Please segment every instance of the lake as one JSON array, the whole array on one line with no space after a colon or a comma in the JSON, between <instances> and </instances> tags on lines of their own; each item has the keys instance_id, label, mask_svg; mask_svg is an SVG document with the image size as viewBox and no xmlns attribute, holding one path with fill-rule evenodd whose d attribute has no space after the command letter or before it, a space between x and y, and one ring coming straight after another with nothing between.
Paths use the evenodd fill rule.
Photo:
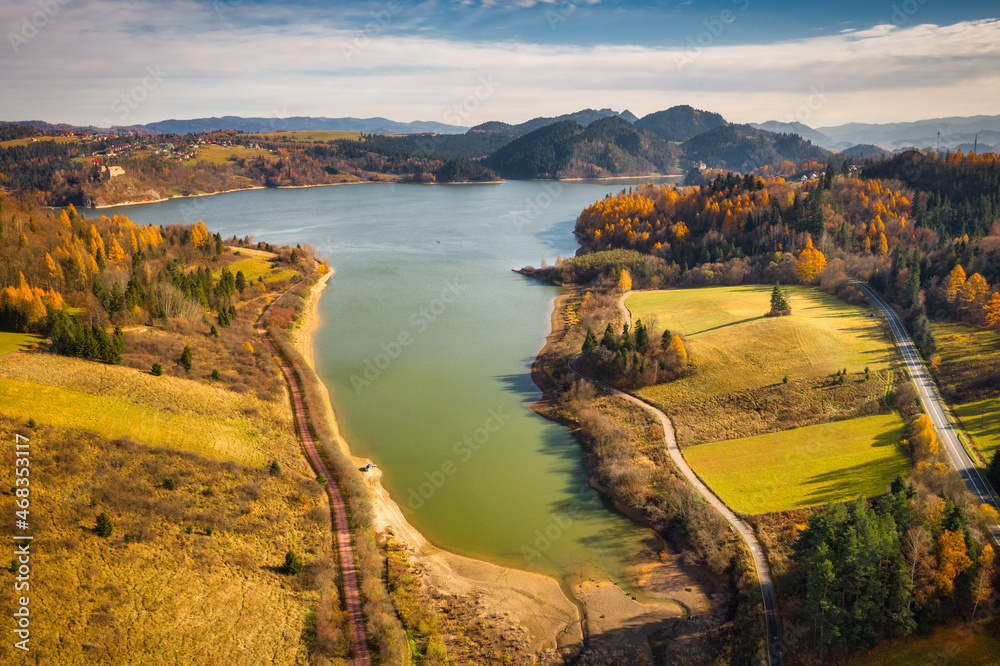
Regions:
<instances>
[{"instance_id":1,"label":"lake","mask_svg":"<svg viewBox=\"0 0 1000 666\"><path fill-rule=\"evenodd\" d=\"M578 247L572 229L581 209L628 183L512 181L501 184L445 185L372 184L298 189L257 190L103 210L103 214L125 214L138 223L192 223L202 219L211 231L278 244L309 243L330 259L335 272L320 302L321 325L313 339L317 371L330 390L342 431L354 453L372 458L381 467L385 486L412 524L437 546L462 554L557 577L565 587L581 580L612 580L634 592L634 563L654 558L661 546L652 533L629 522L588 486L581 448L566 428L532 413L527 406L541 395L530 379L529 367L549 331L549 317L558 289L516 274L511 269L573 255Z\"/></svg>"}]
</instances>

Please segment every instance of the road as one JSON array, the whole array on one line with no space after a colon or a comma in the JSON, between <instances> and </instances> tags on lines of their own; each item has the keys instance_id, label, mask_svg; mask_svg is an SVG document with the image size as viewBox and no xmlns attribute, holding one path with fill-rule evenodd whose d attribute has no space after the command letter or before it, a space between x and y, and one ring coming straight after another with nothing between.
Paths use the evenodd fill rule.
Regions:
<instances>
[{"instance_id":1,"label":"road","mask_svg":"<svg viewBox=\"0 0 1000 666\"><path fill-rule=\"evenodd\" d=\"M656 415L663 427L664 437L669 455L687 480L691 483L706 501L720 513L745 542L752 556L760 586L765 614L768 647L768 663L774 666L782 666L782 654L780 638L780 621L776 596L767 560L750 526L733 514L721 500L707 488L688 465L677 444L672 424L667 416L658 409L638 398L587 376L575 368L576 356L569 363L570 369L579 376L631 402Z\"/></svg>"},{"instance_id":2,"label":"road","mask_svg":"<svg viewBox=\"0 0 1000 666\"><path fill-rule=\"evenodd\" d=\"M971 493L978 498L981 503L987 504L1000 511L996 499L990 491L988 484L959 440L953 424L946 416L943 406L930 378L927 374L914 344L896 314L869 285L859 282L855 282L865 293L880 311L889 324L925 411L933 423L949 460L965 483ZM1000 544L1000 525L995 525L990 529L995 540Z\"/></svg>"},{"instance_id":3,"label":"road","mask_svg":"<svg viewBox=\"0 0 1000 666\"><path fill-rule=\"evenodd\" d=\"M368 666L372 663L365 632L356 565L344 498L335 476L326 466L316 447L309 428L300 384L288 365L268 338L264 324L267 316L277 299L275 299L263 312L257 324L257 334L278 362L289 385L293 410L298 430L309 459L315 472L324 476L328 481L326 487L334 517L335 533L341 567L345 600L355 663L364 666Z\"/></svg>"}]
</instances>

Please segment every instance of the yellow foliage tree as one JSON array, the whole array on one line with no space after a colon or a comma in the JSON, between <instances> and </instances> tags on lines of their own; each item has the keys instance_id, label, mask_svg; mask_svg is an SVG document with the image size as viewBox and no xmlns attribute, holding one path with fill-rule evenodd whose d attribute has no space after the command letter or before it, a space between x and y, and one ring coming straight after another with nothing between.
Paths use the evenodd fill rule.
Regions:
<instances>
[{"instance_id":1,"label":"yellow foliage tree","mask_svg":"<svg viewBox=\"0 0 1000 666\"><path fill-rule=\"evenodd\" d=\"M977 560L977 572L972 591L975 603L972 615L974 616L979 603L986 601L990 598L991 594L992 580L994 575L995 553L991 544L987 542L984 546Z\"/></svg>"},{"instance_id":2,"label":"yellow foliage tree","mask_svg":"<svg viewBox=\"0 0 1000 666\"><path fill-rule=\"evenodd\" d=\"M129 244L133 253L137 252L139 248L138 240L133 230L130 229Z\"/></svg>"},{"instance_id":3,"label":"yellow foliage tree","mask_svg":"<svg viewBox=\"0 0 1000 666\"><path fill-rule=\"evenodd\" d=\"M627 292L632 290L632 279L628 270L624 268L621 271L617 287L619 292Z\"/></svg>"},{"instance_id":4,"label":"yellow foliage tree","mask_svg":"<svg viewBox=\"0 0 1000 666\"><path fill-rule=\"evenodd\" d=\"M674 355L678 360L680 368L685 368L688 363L688 356L682 340L678 335L673 335L668 348L668 353Z\"/></svg>"},{"instance_id":5,"label":"yellow foliage tree","mask_svg":"<svg viewBox=\"0 0 1000 666\"><path fill-rule=\"evenodd\" d=\"M966 275L964 270L959 263L951 272L946 284L946 297L949 303L954 303L960 291L966 280Z\"/></svg>"},{"instance_id":6,"label":"yellow foliage tree","mask_svg":"<svg viewBox=\"0 0 1000 666\"><path fill-rule=\"evenodd\" d=\"M207 245L209 235L203 221L200 221L192 227L191 236L192 243L197 249Z\"/></svg>"},{"instance_id":7,"label":"yellow foliage tree","mask_svg":"<svg viewBox=\"0 0 1000 666\"><path fill-rule=\"evenodd\" d=\"M125 258L125 254L121 246L113 236L110 242L110 246L108 250L107 259L114 264L121 264Z\"/></svg>"},{"instance_id":8,"label":"yellow foliage tree","mask_svg":"<svg viewBox=\"0 0 1000 666\"><path fill-rule=\"evenodd\" d=\"M826 265L826 259L822 252L814 248L811 236L807 236L807 244L800 254L796 262L795 273L798 280L803 283L811 282L823 269Z\"/></svg>"},{"instance_id":9,"label":"yellow foliage tree","mask_svg":"<svg viewBox=\"0 0 1000 666\"><path fill-rule=\"evenodd\" d=\"M979 273L975 273L967 279L958 292L958 301L961 308L968 314L977 320L982 313L986 298L989 292L989 286L985 279Z\"/></svg>"},{"instance_id":10,"label":"yellow foliage tree","mask_svg":"<svg viewBox=\"0 0 1000 666\"><path fill-rule=\"evenodd\" d=\"M65 209L60 212L59 221L63 226L67 228L71 228L72 224L70 219Z\"/></svg>"},{"instance_id":11,"label":"yellow foliage tree","mask_svg":"<svg viewBox=\"0 0 1000 666\"><path fill-rule=\"evenodd\" d=\"M58 279L61 274L61 270L49 253L45 253L45 258L46 266L48 270L50 278L54 279Z\"/></svg>"},{"instance_id":12,"label":"yellow foliage tree","mask_svg":"<svg viewBox=\"0 0 1000 666\"><path fill-rule=\"evenodd\" d=\"M1000 292L994 292L984 306L984 322L986 326L993 328L1000 326Z\"/></svg>"},{"instance_id":13,"label":"yellow foliage tree","mask_svg":"<svg viewBox=\"0 0 1000 666\"><path fill-rule=\"evenodd\" d=\"M953 591L955 578L968 569L973 563L968 555L963 533L945 530L938 539L938 569L936 581L938 590L945 596L951 595Z\"/></svg>"},{"instance_id":14,"label":"yellow foliage tree","mask_svg":"<svg viewBox=\"0 0 1000 666\"><path fill-rule=\"evenodd\" d=\"M103 239L97 229L95 225L92 224L90 228L90 254L96 257L101 255L105 255L105 247Z\"/></svg>"},{"instance_id":15,"label":"yellow foliage tree","mask_svg":"<svg viewBox=\"0 0 1000 666\"><path fill-rule=\"evenodd\" d=\"M920 460L936 455L939 449L939 440L935 429L929 417L925 414L920 414L911 423L910 445L916 460Z\"/></svg>"},{"instance_id":16,"label":"yellow foliage tree","mask_svg":"<svg viewBox=\"0 0 1000 666\"><path fill-rule=\"evenodd\" d=\"M888 252L888 242L886 237L884 233L880 233L878 243L878 251L881 256L885 256Z\"/></svg>"}]
</instances>

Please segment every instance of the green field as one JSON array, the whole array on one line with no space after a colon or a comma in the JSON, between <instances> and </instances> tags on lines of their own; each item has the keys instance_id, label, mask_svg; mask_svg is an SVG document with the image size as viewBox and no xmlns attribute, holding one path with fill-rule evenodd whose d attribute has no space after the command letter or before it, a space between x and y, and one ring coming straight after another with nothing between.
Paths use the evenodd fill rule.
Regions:
<instances>
[{"instance_id":1,"label":"green field","mask_svg":"<svg viewBox=\"0 0 1000 666\"><path fill-rule=\"evenodd\" d=\"M264 139L271 140L282 140L287 138L293 141L302 142L322 142L340 140L344 139L349 140L358 140L361 136L361 132L351 131L300 131L296 132L278 132L259 135Z\"/></svg>"},{"instance_id":2,"label":"green field","mask_svg":"<svg viewBox=\"0 0 1000 666\"><path fill-rule=\"evenodd\" d=\"M1000 625L995 621L987 624L981 621L974 624L960 623L950 626L936 627L929 636L912 636L891 641L849 661L849 666L911 666L917 664L933 664L963 666L994 666L1000 662Z\"/></svg>"},{"instance_id":3,"label":"green field","mask_svg":"<svg viewBox=\"0 0 1000 666\"><path fill-rule=\"evenodd\" d=\"M31 334L0 332L0 357L28 348L33 345L39 344L42 340L39 336Z\"/></svg>"},{"instance_id":4,"label":"green field","mask_svg":"<svg viewBox=\"0 0 1000 666\"><path fill-rule=\"evenodd\" d=\"M265 282L276 282L289 279L296 273L290 269L275 270L266 258L259 256L252 256L229 264L228 268L234 275L238 272L242 271L248 283L254 282L260 277L264 277ZM221 269L213 274L213 278L218 278L221 274ZM240 251L246 253L246 249Z\"/></svg>"},{"instance_id":5,"label":"green field","mask_svg":"<svg viewBox=\"0 0 1000 666\"><path fill-rule=\"evenodd\" d=\"M635 318L655 323L655 339L666 328L683 334L691 345L691 361L698 367L696 373L682 380L644 390L643 396L663 405L780 383L786 375L790 381L803 380L829 375L845 367L852 373L861 372L868 366L873 373L886 369L895 357L895 349L884 336L879 319L866 317L866 311L812 288L787 287L793 315L785 317L767 317L772 286L748 286L640 292L629 297L625 303Z\"/></svg>"},{"instance_id":6,"label":"green field","mask_svg":"<svg viewBox=\"0 0 1000 666\"><path fill-rule=\"evenodd\" d=\"M70 143L79 141L79 137L67 137L59 136L55 137L49 136L44 136L40 137L27 137L0 142L0 147L5 148L16 146L22 146L27 145L36 141L48 141L58 143Z\"/></svg>"},{"instance_id":7,"label":"green field","mask_svg":"<svg viewBox=\"0 0 1000 666\"><path fill-rule=\"evenodd\" d=\"M189 160L184 164L191 164L198 162L212 164L223 164L236 159L248 159L256 157L262 157L269 160L275 160L279 158L266 149L253 149L242 146L235 146L229 147L214 145L206 145L198 147L196 160Z\"/></svg>"},{"instance_id":8,"label":"green field","mask_svg":"<svg viewBox=\"0 0 1000 666\"><path fill-rule=\"evenodd\" d=\"M976 445L985 456L987 460L991 460L997 450L1000 450L1000 398L955 405L954 410L967 430L973 437Z\"/></svg>"},{"instance_id":9,"label":"green field","mask_svg":"<svg viewBox=\"0 0 1000 666\"><path fill-rule=\"evenodd\" d=\"M747 438L698 445L686 448L683 453L690 465L712 489L736 511L752 514L808 507L834 501L848 500L858 495L872 496L884 493L890 481L898 474L907 475L911 462L899 444L904 424L897 414L858 418Z\"/></svg>"}]
</instances>

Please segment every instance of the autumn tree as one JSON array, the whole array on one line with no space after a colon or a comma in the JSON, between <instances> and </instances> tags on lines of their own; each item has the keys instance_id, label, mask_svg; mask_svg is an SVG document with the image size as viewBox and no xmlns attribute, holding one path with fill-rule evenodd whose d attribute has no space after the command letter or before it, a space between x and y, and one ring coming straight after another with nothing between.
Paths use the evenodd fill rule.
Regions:
<instances>
[{"instance_id":1,"label":"autumn tree","mask_svg":"<svg viewBox=\"0 0 1000 666\"><path fill-rule=\"evenodd\" d=\"M107 256L107 260L117 265L120 264L124 261L125 255L124 251L116 239L113 236L108 247Z\"/></svg>"},{"instance_id":2,"label":"autumn tree","mask_svg":"<svg viewBox=\"0 0 1000 666\"><path fill-rule=\"evenodd\" d=\"M965 315L975 320L980 320L989 290L989 286L985 279L977 272L970 276L964 283L959 290L957 298L958 303Z\"/></svg>"},{"instance_id":3,"label":"autumn tree","mask_svg":"<svg viewBox=\"0 0 1000 666\"><path fill-rule=\"evenodd\" d=\"M910 425L910 434L909 439L911 451L915 460L919 461L936 455L939 449L939 440L931 419L925 414L920 414L914 418Z\"/></svg>"},{"instance_id":4,"label":"autumn tree","mask_svg":"<svg viewBox=\"0 0 1000 666\"><path fill-rule=\"evenodd\" d=\"M797 279L802 283L810 283L821 272L826 265L826 259L822 252L814 247L811 235L807 235L807 242L806 246L800 253L795 266L795 274Z\"/></svg>"},{"instance_id":5,"label":"autumn tree","mask_svg":"<svg viewBox=\"0 0 1000 666\"><path fill-rule=\"evenodd\" d=\"M985 325L991 328L995 328L1000 327L1000 292L994 292L983 307L983 320Z\"/></svg>"},{"instance_id":6,"label":"autumn tree","mask_svg":"<svg viewBox=\"0 0 1000 666\"><path fill-rule=\"evenodd\" d=\"M688 362L688 355L682 340L678 335L672 336L671 341L667 350L667 354L673 359L676 366L681 369L687 368Z\"/></svg>"},{"instance_id":7,"label":"autumn tree","mask_svg":"<svg viewBox=\"0 0 1000 666\"><path fill-rule=\"evenodd\" d=\"M209 234L205 226L203 221L199 220L197 224L193 225L191 232L191 240L194 247L199 248L207 246L209 237Z\"/></svg>"},{"instance_id":8,"label":"autumn tree","mask_svg":"<svg viewBox=\"0 0 1000 666\"><path fill-rule=\"evenodd\" d=\"M954 303L956 300L960 291L966 280L966 275L964 270L960 264L957 264L950 274L947 280L945 290L946 298L949 303Z\"/></svg>"},{"instance_id":9,"label":"autumn tree","mask_svg":"<svg viewBox=\"0 0 1000 666\"><path fill-rule=\"evenodd\" d=\"M977 570L973 585L972 593L974 602L974 606L972 614L973 619L980 602L986 601L991 597L992 582L994 575L995 557L995 553L991 544L987 543L981 551L977 561Z\"/></svg>"},{"instance_id":10,"label":"autumn tree","mask_svg":"<svg viewBox=\"0 0 1000 666\"><path fill-rule=\"evenodd\" d=\"M884 233L880 233L878 243L878 252L881 256L885 256L888 252L888 242L886 237Z\"/></svg>"},{"instance_id":11,"label":"autumn tree","mask_svg":"<svg viewBox=\"0 0 1000 666\"><path fill-rule=\"evenodd\" d=\"M970 567L973 563L969 557L963 533L958 531L944 530L938 539L938 550L937 554L938 566L936 582L938 591L944 596L950 596L954 589L955 579Z\"/></svg>"},{"instance_id":12,"label":"autumn tree","mask_svg":"<svg viewBox=\"0 0 1000 666\"><path fill-rule=\"evenodd\" d=\"M624 268L621 271L617 286L619 292L624 293L632 290L632 279L628 269Z\"/></svg>"}]
</instances>

